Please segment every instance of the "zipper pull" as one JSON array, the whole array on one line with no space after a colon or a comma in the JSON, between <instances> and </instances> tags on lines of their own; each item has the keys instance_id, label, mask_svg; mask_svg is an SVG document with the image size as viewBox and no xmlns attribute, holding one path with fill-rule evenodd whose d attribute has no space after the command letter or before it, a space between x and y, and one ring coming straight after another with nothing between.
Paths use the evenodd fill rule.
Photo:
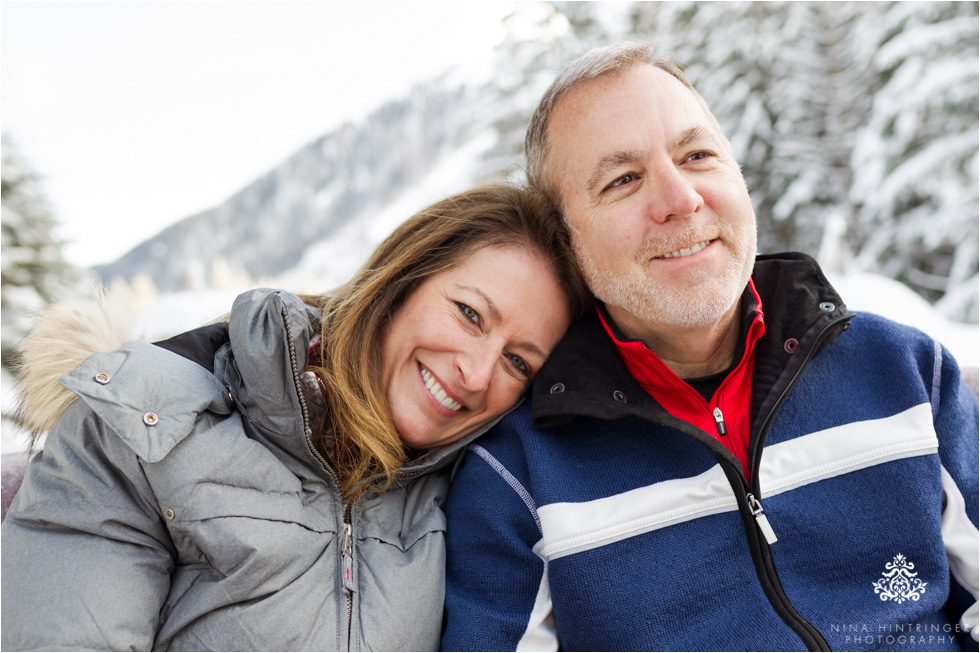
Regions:
<instances>
[{"instance_id":1,"label":"zipper pull","mask_svg":"<svg viewBox=\"0 0 980 653\"><path fill-rule=\"evenodd\" d=\"M727 433L727 429L724 420L722 412L720 407L715 407L713 411L713 415L719 435L720 436L725 436Z\"/></svg>"},{"instance_id":2,"label":"zipper pull","mask_svg":"<svg viewBox=\"0 0 980 653\"><path fill-rule=\"evenodd\" d=\"M355 590L352 576L353 566L353 547L352 526L350 522L345 522L345 528L342 548L343 566L343 577L342 577L344 588L352 594Z\"/></svg>"},{"instance_id":3,"label":"zipper pull","mask_svg":"<svg viewBox=\"0 0 980 653\"><path fill-rule=\"evenodd\" d=\"M755 518L760 530L764 536L769 545L775 544L778 540L767 518L763 512L761 502L755 498L753 494L749 493L747 498L751 512Z\"/></svg>"}]
</instances>

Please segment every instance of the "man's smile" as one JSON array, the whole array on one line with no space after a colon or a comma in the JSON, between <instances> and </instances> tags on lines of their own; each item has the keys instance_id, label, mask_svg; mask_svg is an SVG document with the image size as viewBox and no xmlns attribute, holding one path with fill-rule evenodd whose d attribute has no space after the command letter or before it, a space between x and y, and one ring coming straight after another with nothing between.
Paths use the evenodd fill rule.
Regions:
<instances>
[{"instance_id":1,"label":"man's smile","mask_svg":"<svg viewBox=\"0 0 980 653\"><path fill-rule=\"evenodd\" d=\"M706 240L687 247L682 248L661 256L653 257L657 259L663 259L689 256L702 250L710 244L713 240Z\"/></svg>"}]
</instances>

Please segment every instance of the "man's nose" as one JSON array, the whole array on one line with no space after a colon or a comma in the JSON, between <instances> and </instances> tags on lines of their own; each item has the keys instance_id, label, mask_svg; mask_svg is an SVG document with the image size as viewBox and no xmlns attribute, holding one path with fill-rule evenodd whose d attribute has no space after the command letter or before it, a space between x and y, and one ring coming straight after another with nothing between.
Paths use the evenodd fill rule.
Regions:
<instances>
[{"instance_id":1,"label":"man's nose","mask_svg":"<svg viewBox=\"0 0 980 653\"><path fill-rule=\"evenodd\" d=\"M672 219L689 217L701 209L704 203L703 198L688 178L672 165L668 165L655 173L654 183L650 185L649 211L652 218L658 222L666 222Z\"/></svg>"},{"instance_id":2,"label":"man's nose","mask_svg":"<svg viewBox=\"0 0 980 653\"><path fill-rule=\"evenodd\" d=\"M472 392L479 392L487 390L500 355L496 348L488 343L481 343L457 357L457 366L460 384L466 390Z\"/></svg>"}]
</instances>

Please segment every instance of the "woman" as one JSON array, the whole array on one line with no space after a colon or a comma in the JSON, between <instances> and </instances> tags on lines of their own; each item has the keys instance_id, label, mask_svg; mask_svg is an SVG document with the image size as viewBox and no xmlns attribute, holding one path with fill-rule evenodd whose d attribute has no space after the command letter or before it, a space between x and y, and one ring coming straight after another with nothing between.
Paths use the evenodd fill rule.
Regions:
<instances>
[{"instance_id":1,"label":"woman","mask_svg":"<svg viewBox=\"0 0 980 653\"><path fill-rule=\"evenodd\" d=\"M31 465L3 526L3 648L256 650L335 649L426 650L438 647L444 591L444 517L441 508L456 455L517 401L571 322L588 303L557 217L528 192L505 186L491 186L454 196L419 213L391 234L350 283L331 296L303 300L279 291L255 290L238 297L227 321L157 344L130 342L112 352L88 356L113 327L57 307L35 330L26 348L26 413L40 429L57 419L41 454ZM79 363L61 382L70 393L56 401L53 381Z\"/></svg>"}]
</instances>

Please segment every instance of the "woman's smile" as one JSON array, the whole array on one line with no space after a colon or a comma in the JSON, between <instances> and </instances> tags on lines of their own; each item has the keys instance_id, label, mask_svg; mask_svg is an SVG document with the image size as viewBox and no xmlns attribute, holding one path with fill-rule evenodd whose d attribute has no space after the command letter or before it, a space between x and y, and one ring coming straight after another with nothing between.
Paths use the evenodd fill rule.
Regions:
<instances>
[{"instance_id":1,"label":"woman's smile","mask_svg":"<svg viewBox=\"0 0 980 653\"><path fill-rule=\"evenodd\" d=\"M420 374L426 389L429 394L440 407L448 411L446 414L451 416L466 408L462 404L450 397L445 390L440 382L421 364L419 364Z\"/></svg>"},{"instance_id":2,"label":"woman's smile","mask_svg":"<svg viewBox=\"0 0 980 653\"><path fill-rule=\"evenodd\" d=\"M407 298L386 329L382 347L382 385L396 430L406 447L425 448L450 443L507 411L527 389L532 378L566 330L570 319L568 301L547 261L521 246L479 248L456 265L430 277Z\"/></svg>"}]
</instances>

